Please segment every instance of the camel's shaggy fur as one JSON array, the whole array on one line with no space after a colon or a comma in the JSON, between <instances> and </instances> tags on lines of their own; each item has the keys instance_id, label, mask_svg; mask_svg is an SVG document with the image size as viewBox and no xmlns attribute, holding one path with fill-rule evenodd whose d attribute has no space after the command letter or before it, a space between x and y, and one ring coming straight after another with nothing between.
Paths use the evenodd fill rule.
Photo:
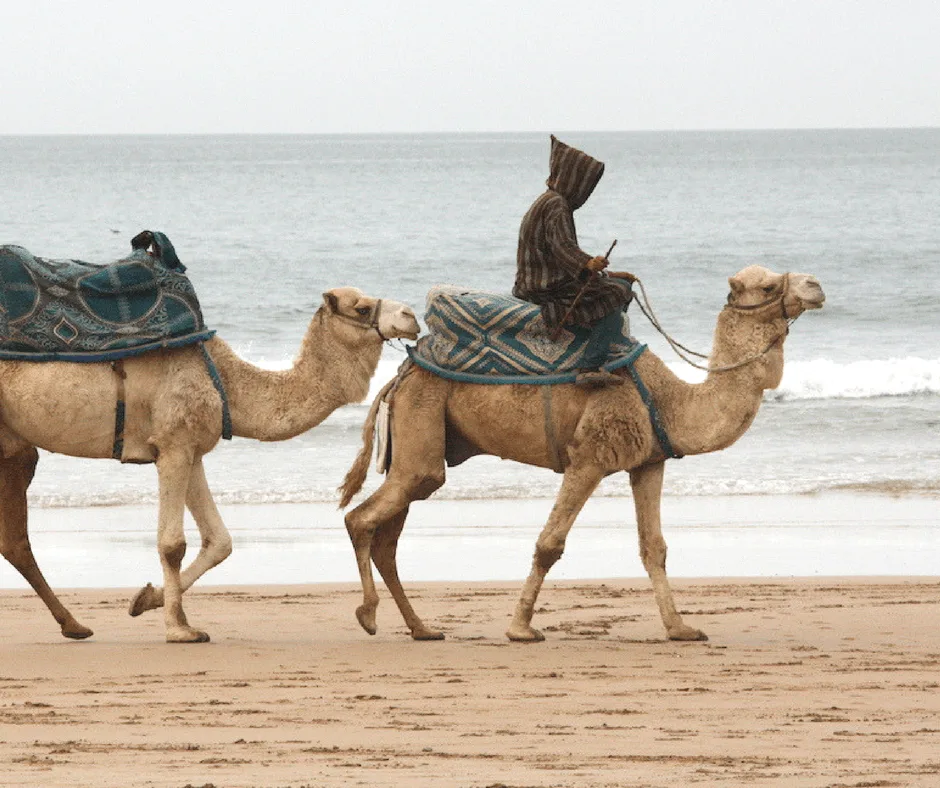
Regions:
<instances>
[{"instance_id":1,"label":"camel's shaggy fur","mask_svg":"<svg viewBox=\"0 0 940 788\"><path fill-rule=\"evenodd\" d=\"M201 575L230 555L232 542L211 496L201 459L220 440L222 420L220 397L212 383L199 348L191 346L172 350L157 351L125 360L127 411L124 460L156 463L159 483L158 548L164 576L164 589L145 586L131 603L131 615L164 605L167 642L205 642L209 635L189 625L182 608L182 595ZM228 398L234 435L268 441L285 440L316 426L339 406L364 399L380 357L384 337L416 338L419 327L411 308L397 302L383 301L376 326L370 326L378 301L349 286L330 291L309 325L293 368L283 371L261 370L238 358L227 343L217 337L205 343L220 374ZM78 457L110 458L114 439L117 378L109 363L89 363L0 361L0 553L20 572L46 604L67 638L85 638L92 634L60 602L38 568L28 540L26 494L38 460L37 448ZM186 546L183 525L184 506L190 510L201 535L201 549L191 564L180 572Z\"/></svg>"},{"instance_id":2,"label":"camel's shaggy fur","mask_svg":"<svg viewBox=\"0 0 940 788\"><path fill-rule=\"evenodd\" d=\"M370 565L375 563L415 639L439 639L444 635L426 626L413 609L399 581L396 562L397 543L411 502L428 497L444 483L446 451L457 443L475 453L485 453L541 467L552 468L552 452L545 432L541 387L520 385L473 385L446 380L413 366L393 393L392 461L386 480L375 493L346 515L346 526L356 554L365 599L356 614L366 632L375 633L378 599ZM587 498L606 474L628 470L634 497L642 561L650 577L667 635L676 640L706 639L702 632L684 624L675 606L665 570L666 545L661 532L660 503L665 460L638 391L628 380L625 385L589 392L572 385L558 386L552 396L554 433L567 459L562 485L548 522L537 541L533 563L507 634L514 641L540 641L543 635L531 626L534 604L548 570L562 555L569 530ZM718 317L710 365L715 369L754 359L734 370L710 372L700 385L680 381L651 351L643 354L635 365L654 399L674 449L683 456L726 449L748 429L758 410L764 390L777 387L782 376L787 320L823 305L825 295L815 278L802 274L780 274L752 265L730 278L729 303ZM374 406L363 429L364 446L341 487L343 507L363 485L372 445Z\"/></svg>"}]
</instances>

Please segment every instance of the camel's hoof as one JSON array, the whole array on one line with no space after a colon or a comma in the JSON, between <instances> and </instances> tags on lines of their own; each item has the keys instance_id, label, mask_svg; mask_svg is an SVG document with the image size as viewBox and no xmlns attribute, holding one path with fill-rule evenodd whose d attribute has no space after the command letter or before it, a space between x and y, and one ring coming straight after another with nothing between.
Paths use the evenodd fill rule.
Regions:
<instances>
[{"instance_id":1,"label":"camel's hoof","mask_svg":"<svg viewBox=\"0 0 940 788\"><path fill-rule=\"evenodd\" d=\"M371 635L375 635L377 631L375 609L361 605L356 610L356 616L359 623L366 632Z\"/></svg>"},{"instance_id":2,"label":"camel's hoof","mask_svg":"<svg viewBox=\"0 0 940 788\"><path fill-rule=\"evenodd\" d=\"M412 630L412 638L417 641L437 641L444 640L445 636L443 632L424 628Z\"/></svg>"},{"instance_id":3,"label":"camel's hoof","mask_svg":"<svg viewBox=\"0 0 940 788\"><path fill-rule=\"evenodd\" d=\"M67 638L79 640L85 639L93 635L93 630L80 624L76 620L62 626L61 631L62 635Z\"/></svg>"},{"instance_id":4,"label":"camel's hoof","mask_svg":"<svg viewBox=\"0 0 940 788\"><path fill-rule=\"evenodd\" d=\"M514 642L523 642L528 643L541 642L545 640L544 636L540 631L530 627L514 627L509 629L506 633L507 638Z\"/></svg>"},{"instance_id":5,"label":"camel's hoof","mask_svg":"<svg viewBox=\"0 0 940 788\"><path fill-rule=\"evenodd\" d=\"M701 631L684 625L668 631L668 636L670 640L679 641L708 641L707 635Z\"/></svg>"},{"instance_id":6,"label":"camel's hoof","mask_svg":"<svg viewBox=\"0 0 940 788\"><path fill-rule=\"evenodd\" d=\"M162 606L162 595L149 582L146 586L139 590L131 601L128 612L130 616L135 617L149 610L156 609Z\"/></svg>"},{"instance_id":7,"label":"camel's hoof","mask_svg":"<svg viewBox=\"0 0 940 788\"><path fill-rule=\"evenodd\" d=\"M211 641L208 633L188 627L168 631L166 638L167 643L205 643Z\"/></svg>"}]
</instances>

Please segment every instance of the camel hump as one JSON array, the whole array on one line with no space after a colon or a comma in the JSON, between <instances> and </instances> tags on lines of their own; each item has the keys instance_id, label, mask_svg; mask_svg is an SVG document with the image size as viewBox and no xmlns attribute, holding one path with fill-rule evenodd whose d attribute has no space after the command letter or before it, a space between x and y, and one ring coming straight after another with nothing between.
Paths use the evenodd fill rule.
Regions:
<instances>
[{"instance_id":1,"label":"camel hump","mask_svg":"<svg viewBox=\"0 0 940 788\"><path fill-rule=\"evenodd\" d=\"M573 382L590 333L590 328L574 326L563 329L556 340L552 339L539 306L508 295L444 285L430 289L426 303L425 321L430 331L409 352L418 365L443 377L464 382L501 384L512 383L548 384ZM645 348L629 336L629 328L625 321L619 340L614 344L607 367L613 369L630 362Z\"/></svg>"}]
</instances>

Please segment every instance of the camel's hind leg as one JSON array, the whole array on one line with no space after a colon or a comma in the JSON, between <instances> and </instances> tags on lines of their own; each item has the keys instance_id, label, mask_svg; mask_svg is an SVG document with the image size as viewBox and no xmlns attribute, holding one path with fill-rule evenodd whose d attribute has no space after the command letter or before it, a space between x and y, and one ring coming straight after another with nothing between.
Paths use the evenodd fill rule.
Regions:
<instances>
[{"instance_id":1,"label":"camel's hind leg","mask_svg":"<svg viewBox=\"0 0 940 788\"><path fill-rule=\"evenodd\" d=\"M232 539L213 500L205 475L202 459L198 458L193 466L186 502L199 530L201 538L201 548L196 558L181 574L181 588L184 593L207 571L225 560L232 553ZM164 603L164 590L149 583L135 595L130 604L129 611L130 616L137 616L148 610L162 607Z\"/></svg>"},{"instance_id":2,"label":"camel's hind leg","mask_svg":"<svg viewBox=\"0 0 940 788\"><path fill-rule=\"evenodd\" d=\"M525 583L507 634L510 640L524 642L544 641L544 637L539 631L532 628L531 623L535 602L548 571L563 553L567 536L578 514L605 474L601 468L593 465L571 466L565 472L563 482L550 516L537 541L530 574Z\"/></svg>"},{"instance_id":3,"label":"camel's hind leg","mask_svg":"<svg viewBox=\"0 0 940 788\"><path fill-rule=\"evenodd\" d=\"M373 558L415 639L441 639L441 633L428 629L413 610L399 582L396 564L397 543L411 502L427 498L445 482L445 420L444 416L446 388L436 385L427 385L422 379L407 378L394 398L393 411L392 461L386 481L368 498L345 516L346 527L354 548L363 590L363 603L356 610L357 620L369 635L376 632L376 612L379 600L371 568Z\"/></svg>"},{"instance_id":4,"label":"camel's hind leg","mask_svg":"<svg viewBox=\"0 0 940 788\"><path fill-rule=\"evenodd\" d=\"M407 506L401 513L391 518L376 529L372 545L372 559L401 613L415 640L441 640L445 637L442 632L428 628L417 615L404 592L399 579L397 565L397 545L408 511Z\"/></svg>"},{"instance_id":5,"label":"camel's hind leg","mask_svg":"<svg viewBox=\"0 0 940 788\"><path fill-rule=\"evenodd\" d=\"M13 457L0 459L0 552L20 573L38 594L60 626L62 634L68 638L83 639L93 635L92 630L80 624L62 604L45 580L34 558L28 535L27 489L32 480L38 460L38 451L33 447Z\"/></svg>"},{"instance_id":6,"label":"camel's hind leg","mask_svg":"<svg viewBox=\"0 0 940 788\"><path fill-rule=\"evenodd\" d=\"M630 471L630 476L636 511L641 559L651 580L663 623L671 640L707 640L707 636L702 632L684 624L676 608L665 569L667 548L661 529L661 519L660 512L664 462Z\"/></svg>"}]
</instances>

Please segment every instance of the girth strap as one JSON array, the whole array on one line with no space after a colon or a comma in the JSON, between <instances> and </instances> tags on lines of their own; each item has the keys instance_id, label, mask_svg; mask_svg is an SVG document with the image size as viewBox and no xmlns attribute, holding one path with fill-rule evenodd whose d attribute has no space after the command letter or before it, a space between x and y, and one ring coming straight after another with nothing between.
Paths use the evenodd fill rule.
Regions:
<instances>
[{"instance_id":1,"label":"girth strap","mask_svg":"<svg viewBox=\"0 0 940 788\"><path fill-rule=\"evenodd\" d=\"M232 440L232 425L230 412L227 398L222 381L215 364L204 343L200 342L199 346L203 355L209 376L221 399L222 409L222 438L225 440Z\"/></svg>"},{"instance_id":2,"label":"girth strap","mask_svg":"<svg viewBox=\"0 0 940 788\"><path fill-rule=\"evenodd\" d=\"M111 361L111 367L117 377L117 387L114 437L112 449L112 458L120 460L123 455L125 418L126 413L125 392L125 385L126 373L122 359Z\"/></svg>"},{"instance_id":3,"label":"girth strap","mask_svg":"<svg viewBox=\"0 0 940 788\"><path fill-rule=\"evenodd\" d=\"M552 466L553 470L559 473L564 473L565 465L554 428L552 406L552 392L553 386L549 385L545 385L540 387L542 391L544 422L544 426L548 448L552 461Z\"/></svg>"},{"instance_id":4,"label":"girth strap","mask_svg":"<svg viewBox=\"0 0 940 788\"><path fill-rule=\"evenodd\" d=\"M639 374L635 368L635 359L632 359L626 367L648 411L651 425L660 447L666 458L682 458L682 454L675 451L670 441L652 396Z\"/></svg>"}]
</instances>

